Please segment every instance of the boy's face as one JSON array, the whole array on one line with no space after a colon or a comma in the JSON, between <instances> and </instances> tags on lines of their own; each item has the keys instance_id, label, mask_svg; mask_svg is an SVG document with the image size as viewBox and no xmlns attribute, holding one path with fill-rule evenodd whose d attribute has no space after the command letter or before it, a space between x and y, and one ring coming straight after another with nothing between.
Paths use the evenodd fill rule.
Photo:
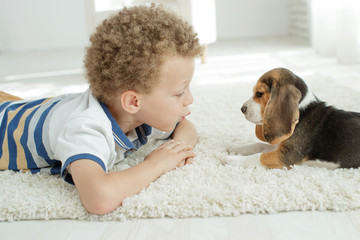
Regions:
<instances>
[{"instance_id":1,"label":"boy's face","mask_svg":"<svg viewBox=\"0 0 360 240\"><path fill-rule=\"evenodd\" d=\"M189 86L193 76L195 64L193 58L176 56L166 59L160 69L160 80L153 89L151 93L141 95L141 106L138 114L139 120L151 126L163 131L172 131L178 122L184 120L186 116L191 113L188 107L193 101L193 98Z\"/></svg>"}]
</instances>

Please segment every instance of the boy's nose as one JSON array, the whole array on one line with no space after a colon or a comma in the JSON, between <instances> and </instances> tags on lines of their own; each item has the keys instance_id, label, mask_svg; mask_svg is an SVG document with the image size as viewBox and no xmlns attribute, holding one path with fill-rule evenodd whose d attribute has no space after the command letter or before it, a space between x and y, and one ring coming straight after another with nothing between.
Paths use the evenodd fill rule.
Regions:
<instances>
[{"instance_id":1,"label":"boy's nose","mask_svg":"<svg viewBox=\"0 0 360 240\"><path fill-rule=\"evenodd\" d=\"M184 105L187 106L193 103L193 97L190 91L189 92L189 93L184 102Z\"/></svg>"}]
</instances>

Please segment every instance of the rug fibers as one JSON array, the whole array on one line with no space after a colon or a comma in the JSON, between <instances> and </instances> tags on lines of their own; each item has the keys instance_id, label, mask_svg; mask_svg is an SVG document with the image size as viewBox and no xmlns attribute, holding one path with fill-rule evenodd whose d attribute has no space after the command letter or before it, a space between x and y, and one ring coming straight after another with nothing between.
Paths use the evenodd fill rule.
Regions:
<instances>
[{"instance_id":1,"label":"rug fibers","mask_svg":"<svg viewBox=\"0 0 360 240\"><path fill-rule=\"evenodd\" d=\"M199 140L195 150L197 155L193 164L174 170L163 175L138 194L124 200L123 205L111 213L101 216L90 214L82 206L75 187L64 182L60 177L43 174L34 174L5 171L0 172L0 221L7 221L34 219L74 219L96 221L116 220L121 221L133 219L166 217L179 218L191 217L236 216L246 213L274 213L286 211L330 210L343 211L360 208L360 169L334 169L330 166L323 165L317 162L296 166L290 170L267 170L259 164L258 155L249 156L244 159L228 153L225 148L232 144L242 145L259 142L254 135L254 125L246 121L240 111L241 104L250 96L256 78L252 81L205 85L195 81L192 87L194 98L190 119L198 129ZM321 99L326 100L329 104L349 110L359 111L360 95L351 89L329 83L329 79L324 79L320 76L312 76L309 83L314 93ZM111 171L126 169L142 161L145 155L161 143L161 141L152 141L124 161L116 165ZM323 87L326 82L328 87Z\"/></svg>"}]
</instances>

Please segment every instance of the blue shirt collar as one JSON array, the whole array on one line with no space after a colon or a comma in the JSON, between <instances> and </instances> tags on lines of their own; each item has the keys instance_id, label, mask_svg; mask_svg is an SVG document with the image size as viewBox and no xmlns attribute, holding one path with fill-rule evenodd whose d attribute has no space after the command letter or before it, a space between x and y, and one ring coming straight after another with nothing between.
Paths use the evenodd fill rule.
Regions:
<instances>
[{"instance_id":1,"label":"blue shirt collar","mask_svg":"<svg viewBox=\"0 0 360 240\"><path fill-rule=\"evenodd\" d=\"M100 102L100 104L110 121L112 126L112 130L115 142L121 147L127 150L133 149L136 148L134 145L128 138L122 130L108 109L108 108L104 103ZM152 131L152 127L146 124L143 124L135 129L138 136L138 138L141 143L141 144L145 144L147 141L147 136L149 136L150 135Z\"/></svg>"}]
</instances>

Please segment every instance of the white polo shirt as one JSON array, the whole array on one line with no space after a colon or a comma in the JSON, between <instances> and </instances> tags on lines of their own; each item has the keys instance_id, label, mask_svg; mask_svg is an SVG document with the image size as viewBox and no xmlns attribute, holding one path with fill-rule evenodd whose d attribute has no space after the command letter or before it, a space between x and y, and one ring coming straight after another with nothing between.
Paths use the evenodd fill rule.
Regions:
<instances>
[{"instance_id":1,"label":"white polo shirt","mask_svg":"<svg viewBox=\"0 0 360 240\"><path fill-rule=\"evenodd\" d=\"M42 99L34 101L25 101L5 102L0 105L0 146L0 169L27 170L34 172L48 172L54 174L59 174L68 182L72 183L72 179L67 169L68 165L72 162L81 159L89 159L96 162L107 172L115 163L148 142L148 138L165 139L172 134L157 130L145 124L138 127L128 134L129 139L124 133L110 113L105 104L101 103L88 90L81 94L64 95L49 99Z\"/></svg>"}]
</instances>

